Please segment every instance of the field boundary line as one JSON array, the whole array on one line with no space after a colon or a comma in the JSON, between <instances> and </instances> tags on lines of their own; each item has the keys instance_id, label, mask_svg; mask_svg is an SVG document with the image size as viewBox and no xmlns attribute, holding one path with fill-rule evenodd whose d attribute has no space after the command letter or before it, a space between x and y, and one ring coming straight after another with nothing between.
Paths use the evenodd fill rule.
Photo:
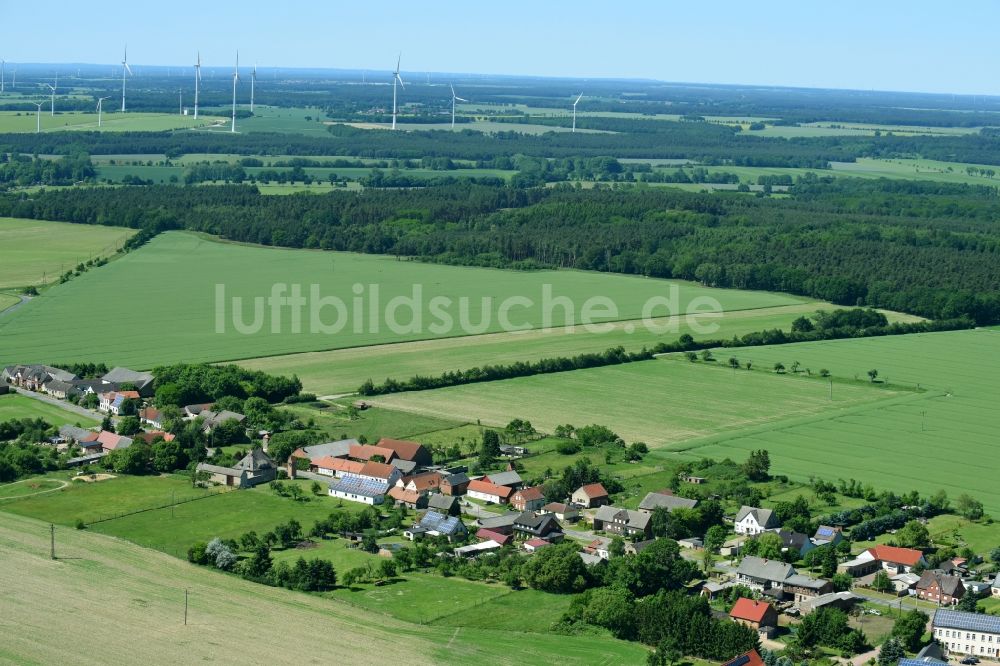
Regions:
<instances>
[{"instance_id":1,"label":"field boundary line","mask_svg":"<svg viewBox=\"0 0 1000 666\"><path fill-rule=\"evenodd\" d=\"M87 526L111 521L133 515L167 508L219 496L226 494L231 491L225 490L219 490L217 491L212 491L204 495L183 499L173 502L168 502L164 504L121 513L99 518L96 520L85 522Z\"/></svg>"},{"instance_id":2,"label":"field boundary line","mask_svg":"<svg viewBox=\"0 0 1000 666\"><path fill-rule=\"evenodd\" d=\"M53 479L63 484L58 487L39 491L25 495L21 495L4 497L0 497L0 502L11 500L17 500L25 498L32 497L42 494L50 493L60 491L64 489L70 485L70 482L57 479ZM6 485L3 487L7 487L36 480L34 479L23 479Z\"/></svg>"}]
</instances>

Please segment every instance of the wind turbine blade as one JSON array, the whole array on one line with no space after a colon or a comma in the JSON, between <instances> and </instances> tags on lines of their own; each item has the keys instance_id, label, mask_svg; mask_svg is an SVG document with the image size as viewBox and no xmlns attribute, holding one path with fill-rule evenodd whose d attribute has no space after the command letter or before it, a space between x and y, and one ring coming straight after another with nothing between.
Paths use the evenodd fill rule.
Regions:
<instances>
[{"instance_id":1,"label":"wind turbine blade","mask_svg":"<svg viewBox=\"0 0 1000 666\"><path fill-rule=\"evenodd\" d=\"M583 93L581 93L578 97L574 103L574 106L582 99L583 95Z\"/></svg>"},{"instance_id":2,"label":"wind turbine blade","mask_svg":"<svg viewBox=\"0 0 1000 666\"><path fill-rule=\"evenodd\" d=\"M127 63L128 62L123 62L124 66L129 75L133 75L133 73L130 67Z\"/></svg>"},{"instance_id":3,"label":"wind turbine blade","mask_svg":"<svg viewBox=\"0 0 1000 666\"><path fill-rule=\"evenodd\" d=\"M401 52L400 52L397 59L397 66L395 70L395 73L398 78L400 68L401 58Z\"/></svg>"},{"instance_id":4,"label":"wind turbine blade","mask_svg":"<svg viewBox=\"0 0 1000 666\"><path fill-rule=\"evenodd\" d=\"M405 87L404 83L397 71L396 78L398 81L400 86L405 89Z\"/></svg>"},{"instance_id":5,"label":"wind turbine blade","mask_svg":"<svg viewBox=\"0 0 1000 666\"><path fill-rule=\"evenodd\" d=\"M453 97L456 97L453 85L449 84L451 91Z\"/></svg>"},{"instance_id":6,"label":"wind turbine blade","mask_svg":"<svg viewBox=\"0 0 1000 666\"><path fill-rule=\"evenodd\" d=\"M468 100L460 97L455 96L457 97L454 98L458 101L464 102L468 102Z\"/></svg>"}]
</instances>

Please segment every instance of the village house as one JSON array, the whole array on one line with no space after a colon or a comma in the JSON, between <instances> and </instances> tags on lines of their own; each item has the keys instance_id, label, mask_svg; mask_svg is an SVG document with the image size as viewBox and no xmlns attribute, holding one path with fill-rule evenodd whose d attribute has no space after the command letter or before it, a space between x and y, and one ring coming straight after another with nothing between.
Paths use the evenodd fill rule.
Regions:
<instances>
[{"instance_id":1,"label":"village house","mask_svg":"<svg viewBox=\"0 0 1000 666\"><path fill-rule=\"evenodd\" d=\"M447 475L440 481L440 490L443 494L455 496L464 495L467 491L470 481L466 473L461 472Z\"/></svg>"},{"instance_id":2,"label":"village house","mask_svg":"<svg viewBox=\"0 0 1000 666\"><path fill-rule=\"evenodd\" d=\"M658 508L666 509L669 512L679 508L688 509L694 509L697 505L699 500L680 497L657 492L649 492L640 503L638 508L640 512L651 514Z\"/></svg>"},{"instance_id":3,"label":"village house","mask_svg":"<svg viewBox=\"0 0 1000 666\"><path fill-rule=\"evenodd\" d=\"M43 385L44 392L57 399L66 399L72 396L81 396L81 391L72 383L57 379L52 379Z\"/></svg>"},{"instance_id":4,"label":"village house","mask_svg":"<svg viewBox=\"0 0 1000 666\"><path fill-rule=\"evenodd\" d=\"M428 499L426 494L415 491L408 490L398 485L396 485L389 489L387 495L393 499L397 505L402 505L412 509L422 509L427 507L428 503Z\"/></svg>"},{"instance_id":5,"label":"village house","mask_svg":"<svg viewBox=\"0 0 1000 666\"><path fill-rule=\"evenodd\" d=\"M784 580L782 586L783 593L792 595L795 604L799 604L818 597L833 591L833 586L831 582L827 580L794 573Z\"/></svg>"},{"instance_id":6,"label":"village house","mask_svg":"<svg viewBox=\"0 0 1000 666\"><path fill-rule=\"evenodd\" d=\"M115 450L129 448L133 443L132 438L119 435L109 431L102 431L98 435L95 441L101 445L101 449L106 453Z\"/></svg>"},{"instance_id":7,"label":"village house","mask_svg":"<svg viewBox=\"0 0 1000 666\"><path fill-rule=\"evenodd\" d=\"M7 366L0 370L0 383L5 383L33 391L41 391L45 384L53 380L57 380L69 383L79 378L71 372L50 366L49 365L17 365Z\"/></svg>"},{"instance_id":8,"label":"village house","mask_svg":"<svg viewBox=\"0 0 1000 666\"><path fill-rule=\"evenodd\" d=\"M853 559L838 565L838 571L847 573L854 577L859 577L874 573L880 568L884 569L890 576L902 573L910 573L916 565L927 566L921 550L884 545L878 545L864 551Z\"/></svg>"},{"instance_id":9,"label":"village house","mask_svg":"<svg viewBox=\"0 0 1000 666\"><path fill-rule=\"evenodd\" d=\"M114 415L120 415L127 400L139 400L139 395L137 391L112 391L99 394L99 410Z\"/></svg>"},{"instance_id":10,"label":"village house","mask_svg":"<svg viewBox=\"0 0 1000 666\"><path fill-rule=\"evenodd\" d=\"M756 649L753 649L748 652L738 656L722 664L721 666L765 666L764 662Z\"/></svg>"},{"instance_id":11,"label":"village house","mask_svg":"<svg viewBox=\"0 0 1000 666\"><path fill-rule=\"evenodd\" d=\"M601 483L593 483L582 486L572 493L571 501L576 505L586 508L601 507L610 503L608 493Z\"/></svg>"},{"instance_id":12,"label":"village house","mask_svg":"<svg viewBox=\"0 0 1000 666\"><path fill-rule=\"evenodd\" d=\"M139 418L142 423L157 429L163 429L165 420L161 411L154 407L147 407L139 410Z\"/></svg>"},{"instance_id":13,"label":"village house","mask_svg":"<svg viewBox=\"0 0 1000 666\"><path fill-rule=\"evenodd\" d=\"M216 412L208 409L204 409L197 416L204 419L203 430L206 434L210 434L214 429L220 425L229 421L235 421L241 425L245 422L246 416L242 414L227 410Z\"/></svg>"},{"instance_id":14,"label":"village house","mask_svg":"<svg viewBox=\"0 0 1000 666\"><path fill-rule=\"evenodd\" d=\"M499 544L501 547L513 541L513 534L506 534L493 530L485 528L480 528L476 534L476 538L487 541L492 541Z\"/></svg>"},{"instance_id":15,"label":"village house","mask_svg":"<svg viewBox=\"0 0 1000 666\"><path fill-rule=\"evenodd\" d=\"M426 447L416 442L386 438L382 438L377 442L376 446L380 448L393 450L395 458L413 463L417 467L427 467L433 464L432 454Z\"/></svg>"},{"instance_id":16,"label":"village house","mask_svg":"<svg viewBox=\"0 0 1000 666\"><path fill-rule=\"evenodd\" d=\"M360 471L358 471L357 476L386 484L390 486L394 485L402 475L398 469L390 465L384 463L372 462L367 462L362 464Z\"/></svg>"},{"instance_id":17,"label":"village house","mask_svg":"<svg viewBox=\"0 0 1000 666\"><path fill-rule=\"evenodd\" d=\"M655 542L657 539L647 539L645 540L630 542L626 542L624 548L625 554L632 555L636 555Z\"/></svg>"},{"instance_id":18,"label":"village house","mask_svg":"<svg viewBox=\"0 0 1000 666\"><path fill-rule=\"evenodd\" d=\"M155 378L152 373L135 371L122 367L116 367L101 377L103 383L117 386L130 385L138 392L141 397L149 397L153 395Z\"/></svg>"},{"instance_id":19,"label":"village house","mask_svg":"<svg viewBox=\"0 0 1000 666\"><path fill-rule=\"evenodd\" d=\"M333 477L340 478L347 474L358 475L363 468L365 463L358 462L342 458L337 458L330 456L326 456L313 461L310 465L309 470L315 473Z\"/></svg>"},{"instance_id":20,"label":"village house","mask_svg":"<svg viewBox=\"0 0 1000 666\"><path fill-rule=\"evenodd\" d=\"M76 426L67 424L60 427L59 432L60 436L66 441L70 443L81 444L87 442L92 442L96 441L99 433Z\"/></svg>"},{"instance_id":21,"label":"village house","mask_svg":"<svg viewBox=\"0 0 1000 666\"><path fill-rule=\"evenodd\" d=\"M532 511L522 511L515 519L513 526L515 534L528 538L538 537L548 540L558 540L562 538L561 526L552 514L539 515Z\"/></svg>"},{"instance_id":22,"label":"village house","mask_svg":"<svg viewBox=\"0 0 1000 666\"><path fill-rule=\"evenodd\" d=\"M837 546L843 539L842 528L823 525L819 525L811 540L816 547L826 545Z\"/></svg>"},{"instance_id":23,"label":"village house","mask_svg":"<svg viewBox=\"0 0 1000 666\"><path fill-rule=\"evenodd\" d=\"M508 513L477 519L478 526L484 528L499 532L503 534L513 534L513 526L518 514L515 512L508 512Z\"/></svg>"},{"instance_id":24,"label":"village house","mask_svg":"<svg viewBox=\"0 0 1000 666\"><path fill-rule=\"evenodd\" d=\"M789 564L775 560L769 560L753 556L747 556L741 562L737 570L737 581L750 589L763 592L768 592L780 599L784 593L784 585L789 578L796 574L796 570Z\"/></svg>"},{"instance_id":25,"label":"village house","mask_svg":"<svg viewBox=\"0 0 1000 666\"><path fill-rule=\"evenodd\" d=\"M573 522L579 519L579 510L572 506L562 503L553 502L543 505L538 512L545 514L550 513L556 516L556 518L562 522Z\"/></svg>"},{"instance_id":26,"label":"village house","mask_svg":"<svg viewBox=\"0 0 1000 666\"><path fill-rule=\"evenodd\" d=\"M396 481L396 485L410 491L426 494L439 488L443 476L438 472L424 472L419 474L408 476L403 476Z\"/></svg>"},{"instance_id":27,"label":"village house","mask_svg":"<svg viewBox=\"0 0 1000 666\"><path fill-rule=\"evenodd\" d=\"M963 654L994 658L1000 657L1000 617L991 615L951 610L937 610L932 621L932 633L937 642L944 647L947 653Z\"/></svg>"},{"instance_id":28,"label":"village house","mask_svg":"<svg viewBox=\"0 0 1000 666\"><path fill-rule=\"evenodd\" d=\"M773 529L779 527L777 519L772 510L743 505L740 509L734 521L734 528L736 533L747 535L755 535L760 534L767 530Z\"/></svg>"},{"instance_id":29,"label":"village house","mask_svg":"<svg viewBox=\"0 0 1000 666\"><path fill-rule=\"evenodd\" d=\"M211 482L226 486L242 488L250 488L275 480L277 473L277 467L273 460L260 448L254 448L232 467L218 466L200 462L195 469L199 472L209 473Z\"/></svg>"},{"instance_id":30,"label":"village house","mask_svg":"<svg viewBox=\"0 0 1000 666\"><path fill-rule=\"evenodd\" d=\"M468 533L468 529L459 517L449 516L433 511L428 511L420 520L418 525L425 530L425 533L430 536L445 536L450 541L464 537Z\"/></svg>"},{"instance_id":31,"label":"village house","mask_svg":"<svg viewBox=\"0 0 1000 666\"><path fill-rule=\"evenodd\" d=\"M497 485L481 479L471 481L468 486L467 491L467 495L472 498L497 504L506 504L514 491L510 486Z\"/></svg>"},{"instance_id":32,"label":"village house","mask_svg":"<svg viewBox=\"0 0 1000 666\"><path fill-rule=\"evenodd\" d=\"M926 570L921 575L915 587L917 595L920 599L937 603L943 605L956 605L964 595L966 590L961 578L933 570Z\"/></svg>"},{"instance_id":33,"label":"village house","mask_svg":"<svg viewBox=\"0 0 1000 666\"><path fill-rule=\"evenodd\" d=\"M735 603L729 614L730 619L737 623L752 628L768 638L778 626L778 612L770 603L741 597Z\"/></svg>"},{"instance_id":34,"label":"village house","mask_svg":"<svg viewBox=\"0 0 1000 666\"><path fill-rule=\"evenodd\" d=\"M336 441L313 445L296 449L289 457L297 459L305 459L310 461L310 470L316 472L314 468L319 460L326 458L342 458L346 459L351 446L359 443L355 438Z\"/></svg>"},{"instance_id":35,"label":"village house","mask_svg":"<svg viewBox=\"0 0 1000 666\"><path fill-rule=\"evenodd\" d=\"M594 555L603 560L610 560L610 552L609 550L612 540L604 537L598 537L584 547L584 552Z\"/></svg>"},{"instance_id":36,"label":"village house","mask_svg":"<svg viewBox=\"0 0 1000 666\"><path fill-rule=\"evenodd\" d=\"M356 444L351 446L348 453L348 457L354 460L362 462L370 461L377 457L382 459L378 462L389 463L396 457L395 451L388 448L364 444Z\"/></svg>"},{"instance_id":37,"label":"village house","mask_svg":"<svg viewBox=\"0 0 1000 666\"><path fill-rule=\"evenodd\" d=\"M599 508L593 519L593 527L595 531L602 531L627 537L651 537L651 515L645 513L616 507L608 505L604 505Z\"/></svg>"},{"instance_id":38,"label":"village house","mask_svg":"<svg viewBox=\"0 0 1000 666\"><path fill-rule=\"evenodd\" d=\"M390 487L388 482L352 474L345 474L338 479L330 482L329 487L329 495L335 497L374 506L382 504Z\"/></svg>"},{"instance_id":39,"label":"village house","mask_svg":"<svg viewBox=\"0 0 1000 666\"><path fill-rule=\"evenodd\" d=\"M545 497L541 486L534 486L536 487L524 488L517 491L511 496L510 503L517 511L535 511L541 508L545 503Z\"/></svg>"},{"instance_id":40,"label":"village house","mask_svg":"<svg viewBox=\"0 0 1000 666\"><path fill-rule=\"evenodd\" d=\"M771 530L781 538L782 542L782 551L795 554L795 559L801 558L816 547L807 535L792 531L781 529Z\"/></svg>"},{"instance_id":41,"label":"village house","mask_svg":"<svg viewBox=\"0 0 1000 666\"><path fill-rule=\"evenodd\" d=\"M511 457L518 457L527 455L529 451L526 447L513 445L500 445L500 452L501 456L510 458Z\"/></svg>"},{"instance_id":42,"label":"village house","mask_svg":"<svg viewBox=\"0 0 1000 666\"><path fill-rule=\"evenodd\" d=\"M522 546L525 551L531 553L536 552L542 548L552 545L551 542L541 538L535 537L524 542Z\"/></svg>"},{"instance_id":43,"label":"village house","mask_svg":"<svg viewBox=\"0 0 1000 666\"><path fill-rule=\"evenodd\" d=\"M444 514L454 516L458 516L462 513L458 498L452 496L444 495L440 493L433 493L428 496L427 503L427 508L431 509Z\"/></svg>"},{"instance_id":44,"label":"village house","mask_svg":"<svg viewBox=\"0 0 1000 666\"><path fill-rule=\"evenodd\" d=\"M515 490L519 489L523 486L523 481L518 473L512 469L508 469L507 471L485 475L481 480L498 486L505 486Z\"/></svg>"},{"instance_id":45,"label":"village house","mask_svg":"<svg viewBox=\"0 0 1000 666\"><path fill-rule=\"evenodd\" d=\"M920 575L913 573L903 573L889 577L895 593L899 596L906 595L915 590L917 584L920 580Z\"/></svg>"},{"instance_id":46,"label":"village house","mask_svg":"<svg viewBox=\"0 0 1000 666\"><path fill-rule=\"evenodd\" d=\"M1000 573L998 573L993 581L991 585L991 596L996 598L1000 598Z\"/></svg>"},{"instance_id":47,"label":"village house","mask_svg":"<svg viewBox=\"0 0 1000 666\"><path fill-rule=\"evenodd\" d=\"M843 591L841 592L830 592L811 599L807 599L798 605L799 610L802 615L806 615L825 608L836 608L844 611L848 611L859 602L862 598L849 591Z\"/></svg>"}]
</instances>

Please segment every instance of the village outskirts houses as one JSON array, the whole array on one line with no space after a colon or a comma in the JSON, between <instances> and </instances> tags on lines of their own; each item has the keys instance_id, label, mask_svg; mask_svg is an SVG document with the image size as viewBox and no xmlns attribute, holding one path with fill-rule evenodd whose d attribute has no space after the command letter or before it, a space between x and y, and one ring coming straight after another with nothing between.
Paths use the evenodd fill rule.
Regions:
<instances>
[{"instance_id":1,"label":"village outskirts houses","mask_svg":"<svg viewBox=\"0 0 1000 666\"><path fill-rule=\"evenodd\" d=\"M947 574L937 570L924 570L915 586L917 595L920 599L937 603L941 605L957 605L960 599L964 596L966 589L960 577Z\"/></svg>"},{"instance_id":2,"label":"village outskirts houses","mask_svg":"<svg viewBox=\"0 0 1000 666\"><path fill-rule=\"evenodd\" d=\"M572 493L571 500L575 505L585 508L595 508L610 504L609 494L602 484L597 483L583 485Z\"/></svg>"},{"instance_id":3,"label":"village outskirts houses","mask_svg":"<svg viewBox=\"0 0 1000 666\"><path fill-rule=\"evenodd\" d=\"M734 529L737 534L748 535L757 535L779 526L777 518L772 510L743 505L740 509L737 514L734 521Z\"/></svg>"},{"instance_id":4,"label":"village outskirts houses","mask_svg":"<svg viewBox=\"0 0 1000 666\"><path fill-rule=\"evenodd\" d=\"M196 471L209 474L211 482L230 487L243 488L250 488L275 480L277 476L277 465L261 448L257 447L248 452L243 458L231 467L226 467L202 463L197 464Z\"/></svg>"},{"instance_id":5,"label":"village outskirts houses","mask_svg":"<svg viewBox=\"0 0 1000 666\"><path fill-rule=\"evenodd\" d=\"M778 613L774 606L767 602L748 598L740 597L733 606L729 614L730 619L737 623L751 628L758 632L761 638L770 638L778 628Z\"/></svg>"},{"instance_id":6,"label":"village outskirts houses","mask_svg":"<svg viewBox=\"0 0 1000 666\"><path fill-rule=\"evenodd\" d=\"M881 568L887 572L890 576L902 573L910 573L918 565L926 567L927 563L920 550L884 545L877 545L864 551L851 560L838 564L838 571L849 574L854 577L862 577L876 572Z\"/></svg>"},{"instance_id":7,"label":"village outskirts houses","mask_svg":"<svg viewBox=\"0 0 1000 666\"><path fill-rule=\"evenodd\" d=\"M627 538L648 538L652 535L651 515L637 511L616 507L609 504L599 507L593 518L593 527L595 531L602 531L612 534L620 535Z\"/></svg>"},{"instance_id":8,"label":"village outskirts houses","mask_svg":"<svg viewBox=\"0 0 1000 666\"><path fill-rule=\"evenodd\" d=\"M519 511L536 511L545 505L546 500L541 485L517 490L510 498L510 503L513 508Z\"/></svg>"},{"instance_id":9,"label":"village outskirts houses","mask_svg":"<svg viewBox=\"0 0 1000 666\"><path fill-rule=\"evenodd\" d=\"M507 504L514 491L511 487L494 484L482 479L471 480L467 487L467 496L471 498L496 504Z\"/></svg>"},{"instance_id":10,"label":"village outskirts houses","mask_svg":"<svg viewBox=\"0 0 1000 666\"><path fill-rule=\"evenodd\" d=\"M665 509L669 512L679 509L694 509L697 505L699 500L681 497L662 492L649 492L640 503L638 509L642 513L652 514L658 508Z\"/></svg>"}]
</instances>

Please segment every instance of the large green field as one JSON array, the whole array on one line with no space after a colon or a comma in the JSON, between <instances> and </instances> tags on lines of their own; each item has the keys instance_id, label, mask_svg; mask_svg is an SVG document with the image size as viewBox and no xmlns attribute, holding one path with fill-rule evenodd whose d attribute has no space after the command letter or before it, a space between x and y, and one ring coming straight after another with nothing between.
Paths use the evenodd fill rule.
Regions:
<instances>
[{"instance_id":1,"label":"large green field","mask_svg":"<svg viewBox=\"0 0 1000 666\"><path fill-rule=\"evenodd\" d=\"M368 378L379 383L386 378L407 379L415 375L434 375L452 369L463 369L490 364L508 363L602 351L619 344L629 350L638 350L645 346L650 347L665 339L688 333L697 339L721 339L766 329L783 328L787 331L795 318L835 306L817 302L768 308L729 311L718 322L719 330L714 333L700 333L682 320L678 333L668 336L652 332L636 321L616 322L608 333L589 334L580 326L510 333L500 333L460 338L431 340L250 359L239 363L245 367L280 374L295 374L302 380L305 390L323 395L353 392ZM912 316L886 312L891 321L914 320Z\"/></svg>"},{"instance_id":2,"label":"large green field","mask_svg":"<svg viewBox=\"0 0 1000 666\"><path fill-rule=\"evenodd\" d=\"M757 348L743 352L760 365L798 361L805 367L828 368L836 378L864 377L869 369L875 369L892 383L919 384L925 391L903 401L874 402L845 414L831 414L823 420L786 424L751 434L732 433L706 442L680 444L676 447L695 457L745 457L747 450L764 447L770 451L776 472L802 478L813 476L859 479L879 488L906 491L917 489L925 493L941 488L953 497L968 492L982 500L988 512L1000 515L1000 494L992 472L1000 429L1000 389L996 380L1000 370L1000 330L978 330L820 342Z\"/></svg>"},{"instance_id":3,"label":"large green field","mask_svg":"<svg viewBox=\"0 0 1000 666\"><path fill-rule=\"evenodd\" d=\"M748 372L684 361L659 359L614 366L384 396L374 399L375 404L422 414L447 415L467 421L500 425L515 417L529 419L536 428L550 433L557 424L569 423L578 426L594 423L605 424L628 441L644 441L656 448L722 432L736 431L750 427L767 428L792 418L814 419L845 412L881 399L900 398L900 393L851 382L838 386L831 401L826 383L802 377L776 375L762 367ZM757 360L756 354L743 356Z\"/></svg>"},{"instance_id":4,"label":"large green field","mask_svg":"<svg viewBox=\"0 0 1000 666\"><path fill-rule=\"evenodd\" d=\"M592 321L636 319L653 297L675 300L676 311L707 310L705 299L713 299L725 311L799 304L803 299L781 294L705 288L699 285L629 276L572 271L519 272L418 263L380 256L245 246L218 242L187 232L168 232L116 261L48 291L0 321L0 333L4 340L0 362L91 361L142 368L170 362L218 361L501 331L500 314L507 300L510 325L533 328L546 324L544 294L547 284L553 301L565 295L578 321L588 300L599 295L611 300L618 312L592 312ZM321 298L339 297L343 310L330 305L320 312L317 326L309 310L322 302L313 298L296 325L288 307L279 308L277 319L266 303L276 285L299 286L308 302L314 284ZM567 308L552 306L548 323L560 327L567 319ZM411 299L419 288L419 306L413 309L395 297ZM75 322L74 336L66 338L65 322ZM651 313L662 317L668 310L660 306ZM433 309L435 302L451 322ZM241 297L240 307L235 309L233 297ZM529 305L508 298L531 299ZM664 335L675 340L677 331Z\"/></svg>"},{"instance_id":5,"label":"large green field","mask_svg":"<svg viewBox=\"0 0 1000 666\"><path fill-rule=\"evenodd\" d=\"M9 218L0 218L0 247L4 251L0 264L0 289L56 282L63 272L74 269L77 264L94 258L113 254L135 231L127 228L77 224Z\"/></svg>"},{"instance_id":6,"label":"large green field","mask_svg":"<svg viewBox=\"0 0 1000 666\"><path fill-rule=\"evenodd\" d=\"M78 423L82 426L91 426L98 423L97 418L89 418L77 413L62 409L52 404L17 394L0 395L0 421L29 418L41 418L53 425L58 426L69 423L74 424Z\"/></svg>"},{"instance_id":7,"label":"large green field","mask_svg":"<svg viewBox=\"0 0 1000 666\"><path fill-rule=\"evenodd\" d=\"M196 128L221 122L225 119L202 116L196 121L191 115L183 116L179 114L130 112L123 114L119 112L109 112L107 106L103 115L100 129L96 112L60 112L57 99L55 116L50 115L47 108L43 108L40 118L42 132L69 130L108 131L161 131L179 129ZM21 112L5 111L0 112L0 132L11 132L32 133L36 131L36 114L33 107L31 112Z\"/></svg>"},{"instance_id":8,"label":"large green field","mask_svg":"<svg viewBox=\"0 0 1000 666\"><path fill-rule=\"evenodd\" d=\"M543 633L522 633L489 628L419 625L336 600L337 594L321 596L270 588L195 566L176 558L86 530L56 529L57 561L49 560L49 524L5 513L0 520L0 583L5 591L5 639L0 651L0 659L16 663L187 663L195 653L200 659L228 663L234 661L234 639L247 633L247 618L282 639L254 641L253 660L279 663L315 661L320 654L349 654L351 663L372 664L401 659L412 664L465 663L498 664L549 663L572 664L644 663L647 650L640 645L593 635L568 637ZM113 617L115 622L81 622L80 617ZM187 625L183 621L186 595L189 607ZM393 585L383 591L383 597L392 598ZM336 636L336 645L331 648L330 636Z\"/></svg>"}]
</instances>

